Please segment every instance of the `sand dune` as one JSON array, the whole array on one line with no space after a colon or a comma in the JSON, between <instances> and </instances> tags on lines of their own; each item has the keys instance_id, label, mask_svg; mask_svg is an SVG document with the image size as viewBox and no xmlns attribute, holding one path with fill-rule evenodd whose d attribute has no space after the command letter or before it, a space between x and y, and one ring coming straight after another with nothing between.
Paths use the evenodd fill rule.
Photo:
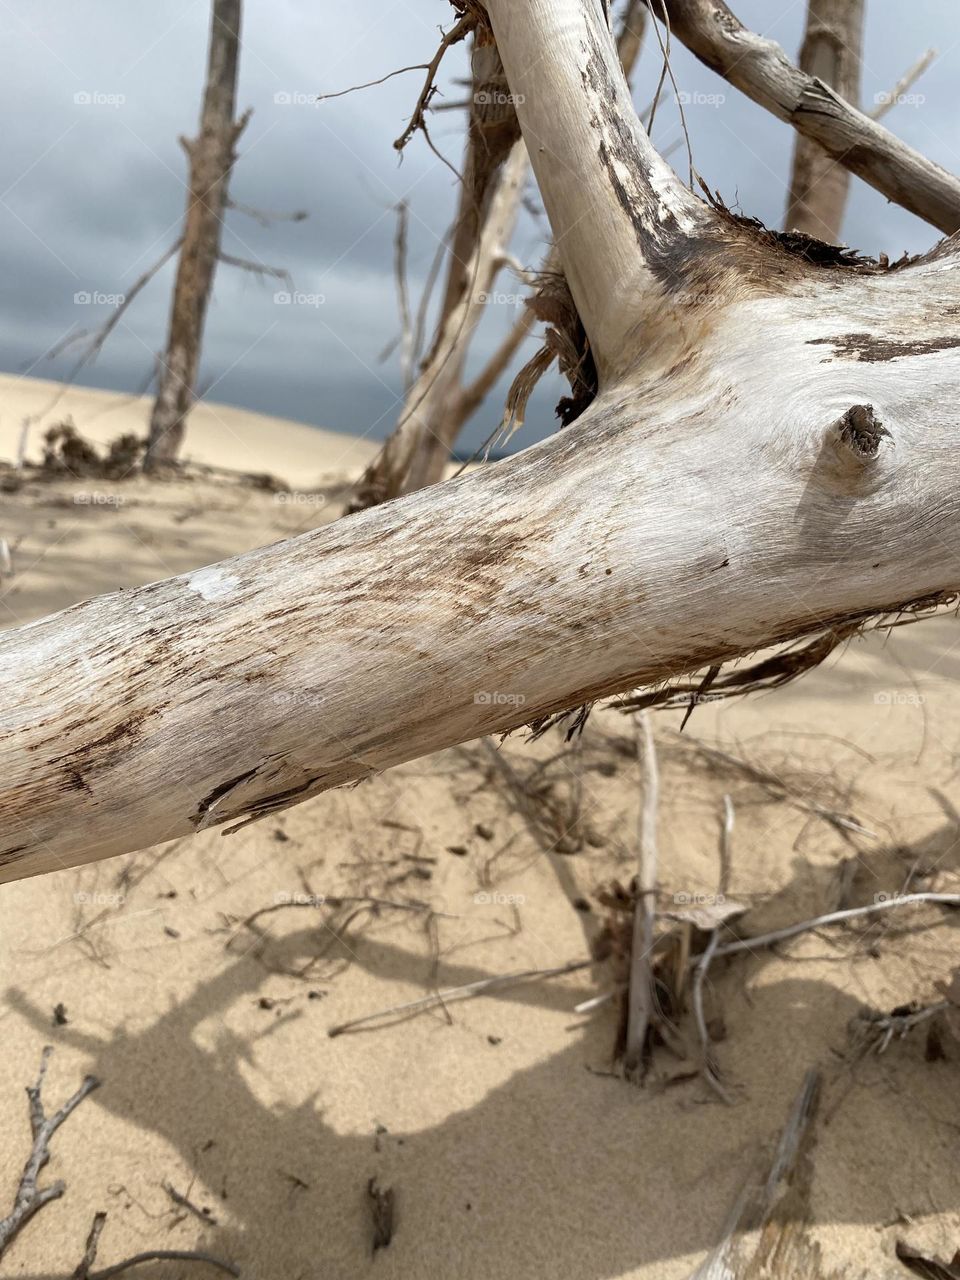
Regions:
<instances>
[{"instance_id":1,"label":"sand dune","mask_svg":"<svg viewBox=\"0 0 960 1280\"><path fill-rule=\"evenodd\" d=\"M309 486L322 477L353 474L375 454L378 443L335 431L324 430L214 402L201 401L192 412L183 459L206 465L227 466L240 471L269 472L291 483ZM42 434L46 427L69 416L83 435L101 445L128 431L145 436L152 400L148 397L126 397L113 392L77 387L64 388L60 383L0 374L0 458L15 458L24 418L41 418L30 427L28 457L39 459Z\"/></svg>"}]
</instances>

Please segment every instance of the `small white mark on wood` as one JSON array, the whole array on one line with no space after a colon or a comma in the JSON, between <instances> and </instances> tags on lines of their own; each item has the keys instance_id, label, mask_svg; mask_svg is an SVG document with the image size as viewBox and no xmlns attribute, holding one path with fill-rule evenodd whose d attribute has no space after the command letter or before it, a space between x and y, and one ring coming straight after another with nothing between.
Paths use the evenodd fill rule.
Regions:
<instances>
[{"instance_id":1,"label":"small white mark on wood","mask_svg":"<svg viewBox=\"0 0 960 1280\"><path fill-rule=\"evenodd\" d=\"M208 566L190 575L187 581L188 588L197 593L206 601L212 602L228 598L240 584L238 578L224 572L219 566Z\"/></svg>"}]
</instances>

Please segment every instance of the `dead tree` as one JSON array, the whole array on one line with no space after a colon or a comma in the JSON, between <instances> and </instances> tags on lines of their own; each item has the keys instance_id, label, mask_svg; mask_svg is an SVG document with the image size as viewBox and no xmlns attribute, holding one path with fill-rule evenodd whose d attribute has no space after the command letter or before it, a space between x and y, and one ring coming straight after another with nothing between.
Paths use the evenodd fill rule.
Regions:
<instances>
[{"instance_id":1,"label":"dead tree","mask_svg":"<svg viewBox=\"0 0 960 1280\"><path fill-rule=\"evenodd\" d=\"M432 456L439 453L441 472L452 442L462 426L465 405L461 401L463 373L469 346L496 278L504 264L519 208L527 170L526 152L521 140L515 107L504 76L499 54L488 29L475 32L471 57L471 94L463 177L447 262L447 273L434 340L417 377L407 392L396 429L361 477L350 509L356 511L424 485ZM435 450L430 442L439 442L442 448Z\"/></svg>"},{"instance_id":2,"label":"dead tree","mask_svg":"<svg viewBox=\"0 0 960 1280\"><path fill-rule=\"evenodd\" d=\"M855 107L860 106L861 58L864 23L864 0L808 0L806 28L799 61L801 70L832 88L844 99ZM818 143L797 133L795 141L791 181L785 224L786 230L795 230L832 243L839 241L850 184L850 174L841 161L828 155Z\"/></svg>"},{"instance_id":3,"label":"dead tree","mask_svg":"<svg viewBox=\"0 0 960 1280\"><path fill-rule=\"evenodd\" d=\"M188 192L184 226L165 351L157 374L157 393L150 421L144 469L151 473L175 463L184 437L186 419L194 401L206 313L219 256L230 174L234 163L236 143L249 118L249 112L235 120L235 104L239 57L242 0L213 0L206 81L199 134L195 139L180 138L188 160Z\"/></svg>"},{"instance_id":4,"label":"dead tree","mask_svg":"<svg viewBox=\"0 0 960 1280\"><path fill-rule=\"evenodd\" d=\"M503 375L538 320L536 309L526 304L480 373L465 385L464 372L471 342L505 262L528 171L528 159L498 52L481 27L475 38L472 57L472 95L459 208L449 255L446 286L433 345L416 381L407 392L398 424L361 478L349 510L353 511L439 481L460 433ZM620 25L618 48L626 77L630 76L639 54L647 16L644 0L629 0ZM550 254L543 271L554 274L561 268L555 254Z\"/></svg>"},{"instance_id":5,"label":"dead tree","mask_svg":"<svg viewBox=\"0 0 960 1280\"><path fill-rule=\"evenodd\" d=\"M690 192L657 153L634 111L602 7L592 0L488 0L487 9L541 193L599 378L597 397L569 428L509 459L214 566L79 604L62 613L0 634L0 877L11 879L117 854L219 824L234 827L444 746L528 724L624 690L649 686L799 637L840 636L887 610L924 610L960 588L960 405L960 241L955 237L894 267L768 230ZM875 122L840 104L847 142L862 134L857 164L868 169L879 136L885 148L884 182L932 210L938 202L905 177L918 163ZM930 165L941 194L957 181Z\"/></svg>"}]
</instances>

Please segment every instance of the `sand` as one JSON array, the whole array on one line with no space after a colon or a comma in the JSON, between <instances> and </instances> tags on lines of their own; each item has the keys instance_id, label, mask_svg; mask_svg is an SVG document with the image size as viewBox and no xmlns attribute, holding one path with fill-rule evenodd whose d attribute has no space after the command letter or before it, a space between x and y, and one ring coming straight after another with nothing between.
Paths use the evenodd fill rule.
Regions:
<instances>
[{"instance_id":1,"label":"sand","mask_svg":"<svg viewBox=\"0 0 960 1280\"><path fill-rule=\"evenodd\" d=\"M608 1074L617 1019L612 1004L581 1017L573 1006L610 986L602 966L440 1008L375 1030L329 1038L331 1026L448 986L586 957L599 887L634 872L639 778L629 718L597 712L574 751L556 733L531 746L515 735L502 756L524 778L540 763L541 798L566 807L581 789L583 848L566 854L521 815L482 743L442 753L223 837L217 831L0 890L0 1145L0 1215L11 1201L29 1142L25 1094L46 1043L54 1045L46 1094L54 1107L91 1071L103 1082L55 1137L45 1179L64 1178L67 1193L32 1220L0 1263L0 1276L64 1277L77 1265L94 1211L107 1210L100 1266L144 1249L206 1248L259 1280L452 1280L648 1280L687 1277L720 1237L731 1205L778 1131L806 1069L819 1063L827 1080L813 1157L809 1234L822 1246L825 1270L881 1278L907 1275L892 1253L899 1237L949 1258L960 1239L958 1055L928 1063L922 1032L860 1063L848 1058L848 1023L859 1009L931 1000L956 960L956 917L920 908L864 929L820 935L717 966L707 1004L726 1024L715 1054L736 1104L724 1107L699 1080L671 1081L685 1066L661 1049L643 1092ZM922 887L958 892L958 623L942 618L856 644L793 687L740 703L699 707L680 741L677 711L655 716L662 772L660 905L716 890L721 799L729 792L737 809L730 894L752 905L741 927L756 932L828 909L838 865L853 857L852 906L899 889L913 865L931 873ZM201 463L282 474L302 501L208 477L174 484L56 481L2 497L0 533L14 549L14 575L0 581L0 625L12 626L99 592L183 571L334 518L346 476L370 456L370 444L212 404L196 411L188 452ZM801 796L841 805L877 834L849 843L830 825L735 774L712 771L690 749L700 739L787 774ZM145 402L74 389L62 401L80 430L101 440L143 426ZM0 457L13 455L21 418L41 405L52 385L0 378ZM373 1258L368 1181L395 1191L395 1238ZM371 896L419 908L405 911L330 905L331 895ZM162 1278L215 1274L199 1266L160 1264L131 1273ZM251 912L294 898L300 903L263 916L258 934L241 924ZM169 1186L209 1213L207 1223L172 1202Z\"/></svg>"}]
</instances>

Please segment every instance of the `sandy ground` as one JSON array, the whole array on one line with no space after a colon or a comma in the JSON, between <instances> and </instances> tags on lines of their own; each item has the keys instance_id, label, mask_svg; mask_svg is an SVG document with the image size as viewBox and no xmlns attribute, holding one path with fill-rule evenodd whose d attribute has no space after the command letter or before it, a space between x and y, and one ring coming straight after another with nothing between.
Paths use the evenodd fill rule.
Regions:
<instances>
[{"instance_id":1,"label":"sandy ground","mask_svg":"<svg viewBox=\"0 0 960 1280\"><path fill-rule=\"evenodd\" d=\"M523 985L331 1039L332 1026L447 987L585 958L602 913L596 891L635 870L639 775L631 720L611 711L594 714L578 747L553 734L533 745L512 737L499 756L524 786L525 810L484 743L448 751L223 837L216 830L112 861L0 888L0 1215L11 1201L30 1141L25 1094L46 1043L53 1045L46 1097L56 1107L90 1071L103 1083L55 1136L46 1179L64 1178L67 1192L33 1219L0 1263L0 1276L67 1277L78 1263L94 1211L108 1211L99 1265L148 1249L206 1249L260 1280L507 1280L648 1280L687 1277L721 1236L730 1208L769 1150L807 1068L820 1065L825 1079L804 1230L822 1246L824 1275L907 1276L892 1252L901 1237L948 1259L960 1242L958 1050L928 1062L922 1030L867 1059L852 1055L848 1025L859 1010L930 1001L957 960L955 916L927 907L716 963L707 999L719 1067L735 1105L721 1104L681 1060L660 1049L642 1092L609 1074L617 1021L613 1003L579 1016L573 1006L611 986L604 966ZM899 891L913 869L920 888L959 891L960 627L941 618L860 642L794 687L738 704L701 706L680 740L678 711L655 716L662 774L660 907L716 892L723 794L736 806L729 895L752 906L738 928L753 934L835 906L838 869L850 859L849 906ZM270 494L218 477L166 484L57 481L2 495L0 534L13 549L13 574L0 579L0 625L13 626L96 593L190 569L334 518L346 476L368 457L368 444L210 404L191 423L189 453L204 463L281 473L295 494ZM143 426L144 402L75 390L62 402L82 432L102 439ZM0 378L0 458L13 455L22 417L41 408L51 385ZM773 799L740 771L711 768L693 749L711 742L787 777L792 800ZM393 1243L373 1255L369 1179L395 1195ZM876 835L848 837L804 808L814 801L852 813ZM131 1273L160 1279L216 1273L197 1265L164 1262ZM174 1203L168 1188L187 1196L200 1215Z\"/></svg>"}]
</instances>

